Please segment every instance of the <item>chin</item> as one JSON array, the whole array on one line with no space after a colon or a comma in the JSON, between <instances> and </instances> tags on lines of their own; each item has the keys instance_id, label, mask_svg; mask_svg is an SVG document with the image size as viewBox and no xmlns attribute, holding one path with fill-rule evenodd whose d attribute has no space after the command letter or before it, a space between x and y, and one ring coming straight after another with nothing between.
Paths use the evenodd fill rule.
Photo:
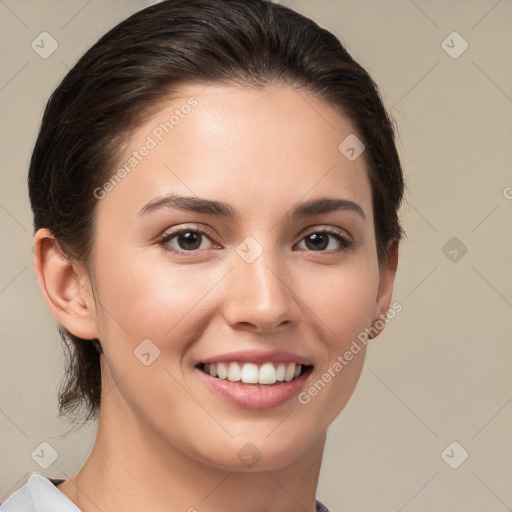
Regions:
<instances>
[{"instance_id":1,"label":"chin","mask_svg":"<svg viewBox=\"0 0 512 512\"><path fill-rule=\"evenodd\" d=\"M252 435L236 437L232 439L220 441L214 445L206 447L199 456L201 461L219 469L240 472L255 472L276 470L287 467L297 461L308 449L315 440L314 436L310 436L305 432L294 431L293 435L284 431L272 438L275 434L267 432L260 434L253 432Z\"/></svg>"}]
</instances>

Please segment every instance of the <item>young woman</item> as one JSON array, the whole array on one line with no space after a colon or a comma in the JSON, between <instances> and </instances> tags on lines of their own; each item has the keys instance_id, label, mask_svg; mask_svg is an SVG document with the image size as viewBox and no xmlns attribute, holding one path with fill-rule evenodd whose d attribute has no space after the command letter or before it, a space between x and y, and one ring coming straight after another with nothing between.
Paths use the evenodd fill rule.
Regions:
<instances>
[{"instance_id":1,"label":"young woman","mask_svg":"<svg viewBox=\"0 0 512 512\"><path fill-rule=\"evenodd\" d=\"M373 81L332 34L290 9L264 0L168 0L140 11L110 30L81 58L49 98L29 170L29 193L34 216L34 264L41 291L72 353L59 401L62 415L85 406L86 420L98 419L97 436L91 454L79 471L69 479L50 478L36 472L2 504L0 511L237 511L326 511L316 492L327 428L345 406L356 386L363 365L367 340L381 332L390 306L402 231L398 217L404 186L392 125Z\"/></svg>"}]
</instances>

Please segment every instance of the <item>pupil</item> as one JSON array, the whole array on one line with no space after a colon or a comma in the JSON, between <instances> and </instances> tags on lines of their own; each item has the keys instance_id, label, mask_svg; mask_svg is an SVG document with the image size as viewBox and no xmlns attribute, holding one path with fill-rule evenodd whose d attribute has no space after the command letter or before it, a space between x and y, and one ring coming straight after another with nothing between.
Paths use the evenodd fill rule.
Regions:
<instances>
[{"instance_id":1,"label":"pupil","mask_svg":"<svg viewBox=\"0 0 512 512\"><path fill-rule=\"evenodd\" d=\"M179 238L180 242L184 240L184 244L182 243L179 244L182 249L186 249L190 250L198 248L200 245L200 240L199 240L201 235L198 233L188 232L184 232ZM193 244L191 246L186 244Z\"/></svg>"},{"instance_id":2,"label":"pupil","mask_svg":"<svg viewBox=\"0 0 512 512\"><path fill-rule=\"evenodd\" d=\"M312 247L308 247L308 248L312 248L313 250L321 248L321 249L325 249L327 247L328 243L327 237L322 234L310 234L306 239L306 245L309 245L308 242L313 241L313 243ZM327 240L327 245L326 243Z\"/></svg>"}]
</instances>

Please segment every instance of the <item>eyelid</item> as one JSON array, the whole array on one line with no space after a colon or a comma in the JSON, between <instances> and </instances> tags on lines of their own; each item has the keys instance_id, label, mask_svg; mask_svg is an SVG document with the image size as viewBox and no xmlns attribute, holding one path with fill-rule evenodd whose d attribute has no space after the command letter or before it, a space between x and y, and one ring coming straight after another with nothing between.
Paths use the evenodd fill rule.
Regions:
<instances>
[{"instance_id":1,"label":"eyelid","mask_svg":"<svg viewBox=\"0 0 512 512\"><path fill-rule=\"evenodd\" d=\"M306 228L306 230L302 236L303 237L307 236L314 233L321 232L326 232L332 234L336 234L351 241L353 240L352 236L344 229L332 226L321 226L315 225L312 229Z\"/></svg>"}]
</instances>

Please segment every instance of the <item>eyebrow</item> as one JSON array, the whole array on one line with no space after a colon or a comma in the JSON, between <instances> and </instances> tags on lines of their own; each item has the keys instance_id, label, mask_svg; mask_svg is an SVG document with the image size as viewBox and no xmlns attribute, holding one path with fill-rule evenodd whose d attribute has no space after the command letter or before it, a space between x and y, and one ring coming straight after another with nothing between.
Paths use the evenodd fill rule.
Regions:
<instances>
[{"instance_id":1,"label":"eyebrow","mask_svg":"<svg viewBox=\"0 0 512 512\"><path fill-rule=\"evenodd\" d=\"M170 194L165 196L154 199L141 208L139 215L144 216L163 208L180 209L192 212L219 216L224 218L236 220L239 216L232 206L223 202L201 198L193 196L180 196L176 194ZM365 213L360 205L352 201L339 198L334 198L323 197L297 204L292 210L290 214L291 218L300 218L337 211L341 211L345 210L354 211L360 215L362 219L366 221Z\"/></svg>"}]
</instances>

